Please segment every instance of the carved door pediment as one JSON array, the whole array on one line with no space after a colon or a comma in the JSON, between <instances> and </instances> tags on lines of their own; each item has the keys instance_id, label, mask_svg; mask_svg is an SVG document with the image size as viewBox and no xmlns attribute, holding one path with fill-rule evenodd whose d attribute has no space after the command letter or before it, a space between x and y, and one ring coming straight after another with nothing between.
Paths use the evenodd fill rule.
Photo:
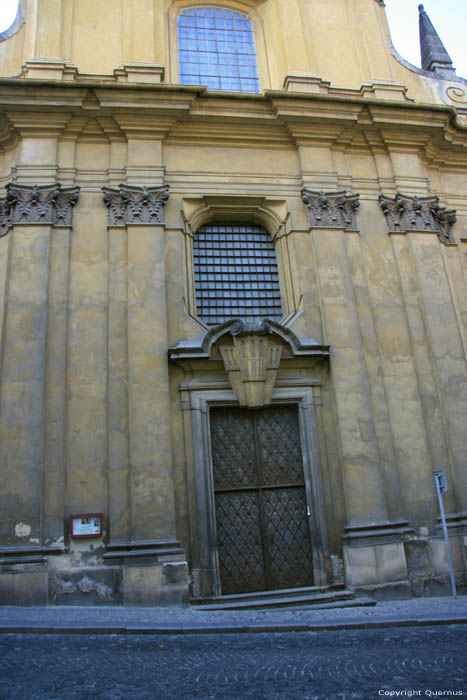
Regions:
<instances>
[{"instance_id":1,"label":"carved door pediment","mask_svg":"<svg viewBox=\"0 0 467 700\"><path fill-rule=\"evenodd\" d=\"M239 401L240 406L255 408L270 405L273 390L283 348L272 337L257 335L246 335L244 336L233 336L233 345L220 345L219 349L230 384Z\"/></svg>"},{"instance_id":2,"label":"carved door pediment","mask_svg":"<svg viewBox=\"0 0 467 700\"><path fill-rule=\"evenodd\" d=\"M270 405L281 358L285 354L292 357L329 357L329 346L320 345L310 338L298 338L289 328L269 319L264 319L258 322L249 323L241 319L232 319L208 330L203 337L191 341L183 340L175 347L169 349L169 356L172 361L187 359L207 359L212 357L213 349L216 344L230 383L241 407L257 408Z\"/></svg>"}]
</instances>

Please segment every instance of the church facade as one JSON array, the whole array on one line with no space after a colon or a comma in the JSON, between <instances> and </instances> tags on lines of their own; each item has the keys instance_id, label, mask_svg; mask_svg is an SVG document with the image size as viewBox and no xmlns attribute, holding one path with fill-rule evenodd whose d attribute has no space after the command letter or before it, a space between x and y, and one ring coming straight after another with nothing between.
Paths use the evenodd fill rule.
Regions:
<instances>
[{"instance_id":1,"label":"church facade","mask_svg":"<svg viewBox=\"0 0 467 700\"><path fill-rule=\"evenodd\" d=\"M424 8L420 6L421 70L407 63L392 47L383 0L122 0L20 0L16 21L0 38L0 602L4 604L116 604L167 605L264 591L345 589L384 598L449 593L449 569L434 473L443 471L447 488L443 496L455 580L460 591L467 584L467 364L467 81L458 76Z\"/></svg>"}]
</instances>

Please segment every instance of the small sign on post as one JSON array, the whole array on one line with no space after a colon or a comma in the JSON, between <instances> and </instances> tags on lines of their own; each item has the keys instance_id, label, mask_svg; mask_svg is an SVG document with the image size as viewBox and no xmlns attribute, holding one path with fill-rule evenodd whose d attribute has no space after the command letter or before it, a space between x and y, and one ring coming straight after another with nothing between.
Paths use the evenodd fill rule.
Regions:
<instances>
[{"instance_id":1,"label":"small sign on post","mask_svg":"<svg viewBox=\"0 0 467 700\"><path fill-rule=\"evenodd\" d=\"M446 492L447 488L444 470L440 470L433 473L439 502L441 518L444 536L446 544L452 591L453 597L457 597L454 574L452 562L447 528L443 502L442 493Z\"/></svg>"}]
</instances>

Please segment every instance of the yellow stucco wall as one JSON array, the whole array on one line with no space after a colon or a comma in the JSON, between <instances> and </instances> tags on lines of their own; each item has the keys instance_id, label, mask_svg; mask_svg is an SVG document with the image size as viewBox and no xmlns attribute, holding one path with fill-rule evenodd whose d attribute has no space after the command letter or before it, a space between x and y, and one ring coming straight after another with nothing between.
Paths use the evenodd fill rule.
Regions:
<instances>
[{"instance_id":1,"label":"yellow stucco wall","mask_svg":"<svg viewBox=\"0 0 467 700\"><path fill-rule=\"evenodd\" d=\"M445 469L450 487L444 502L455 523L455 568L465 578L465 546L462 521L467 510L467 473L465 462L467 287L467 133L449 82L421 76L402 66L390 53L384 9L376 0L338 0L330 13L328 0L235 0L221 4L248 13L254 25L262 88L271 91L255 96L217 94L177 84L175 21L178 9L194 4L183 0L99 0L26 0L26 24L0 47L0 136L0 184L80 186L72 227L18 224L0 237L1 439L0 497L6 503L0 529L1 547L70 546L69 552L52 556L41 581L90 568L100 571L108 542L181 541L191 566L197 557L196 452L188 410L181 397L180 386L229 387L219 356L168 365L167 348L200 337L207 329L195 315L191 244L197 221L241 217L264 224L274 237L280 273L283 310L295 335L331 346L330 360L320 364L288 356L279 369L278 386L313 385L329 554L342 558L343 530L373 525L410 523L412 540L438 543L437 506L432 471ZM441 206L457 210L451 244L443 243L435 232L388 233L378 196L395 197L397 191L411 197L439 196ZM101 187L117 188L120 183L136 186L171 186L162 225L109 227ZM402 539L385 544L384 536L359 548L344 543L348 585L376 586L408 579ZM312 226L300 193L302 189L360 194L356 231ZM65 520L72 512L103 512L106 537L90 549L69 540ZM166 580L158 572L159 590L147 593L137 571L123 574L135 601L158 600ZM135 62L163 67L138 82L114 77L114 69Z\"/></svg>"},{"instance_id":2,"label":"yellow stucco wall","mask_svg":"<svg viewBox=\"0 0 467 700\"><path fill-rule=\"evenodd\" d=\"M376 80L395 82L407 87L409 98L426 103L441 103L441 98L433 81L405 67L391 54L389 30L384 8L377 0L334 0L332 4L325 0L212 0L211 4L236 10L248 15L254 29L261 88L279 90L283 88L286 77L292 74L317 76L335 88L358 90L362 84ZM24 75L42 77L37 68L33 73L23 68L32 59L54 58L73 65L80 74L113 77L113 71L126 64L137 63L163 66L165 83L178 83L177 36L176 24L178 15L184 8L204 4L199 0L141 0L137 3L108 0L23 0L25 22L16 34L0 44L0 76ZM465 103L465 94L457 97L457 104Z\"/></svg>"}]
</instances>

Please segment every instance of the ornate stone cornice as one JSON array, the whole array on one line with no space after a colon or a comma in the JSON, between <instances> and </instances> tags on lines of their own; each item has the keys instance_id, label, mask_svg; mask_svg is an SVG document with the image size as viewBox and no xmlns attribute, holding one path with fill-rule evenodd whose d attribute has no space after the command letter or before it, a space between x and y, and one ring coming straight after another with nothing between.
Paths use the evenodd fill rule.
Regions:
<instances>
[{"instance_id":1,"label":"ornate stone cornice","mask_svg":"<svg viewBox=\"0 0 467 700\"><path fill-rule=\"evenodd\" d=\"M0 200L0 235L5 235L11 226L18 224L27 224L31 225L44 224L68 227L72 225L72 216L73 208L79 199L79 186L62 189L59 183L48 185L21 185L10 183L7 187L7 196Z\"/></svg>"},{"instance_id":2,"label":"ornate stone cornice","mask_svg":"<svg viewBox=\"0 0 467 700\"><path fill-rule=\"evenodd\" d=\"M138 187L121 184L118 190L106 187L102 188L104 195L104 202L108 209L108 225L114 227L138 224L163 224L163 208L169 197L169 186L165 185L153 187Z\"/></svg>"},{"instance_id":3,"label":"ornate stone cornice","mask_svg":"<svg viewBox=\"0 0 467 700\"><path fill-rule=\"evenodd\" d=\"M346 195L345 191L331 192L324 192L312 191L305 188L301 192L303 200L307 207L310 221L310 226L316 228L336 228L348 230L357 230L356 219L355 213L359 206L359 194Z\"/></svg>"},{"instance_id":4,"label":"ornate stone cornice","mask_svg":"<svg viewBox=\"0 0 467 700\"><path fill-rule=\"evenodd\" d=\"M406 196L398 193L394 199L381 195L379 201L386 219L389 234L396 233L407 233L411 231L436 233L442 242L450 244L455 243L451 229L456 220L456 212L439 206L439 198L435 196L429 197Z\"/></svg>"}]
</instances>

